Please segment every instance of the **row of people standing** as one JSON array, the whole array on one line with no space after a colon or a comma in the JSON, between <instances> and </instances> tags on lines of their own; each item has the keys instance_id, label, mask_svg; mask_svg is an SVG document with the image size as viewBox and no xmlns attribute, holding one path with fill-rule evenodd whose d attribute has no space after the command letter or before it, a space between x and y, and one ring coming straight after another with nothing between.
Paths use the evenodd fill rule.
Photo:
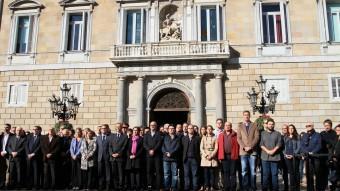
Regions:
<instances>
[{"instance_id":1,"label":"row of people standing","mask_svg":"<svg viewBox=\"0 0 340 191\"><path fill-rule=\"evenodd\" d=\"M250 111L243 111L243 122L239 123L236 132L232 128L232 124L228 122L224 123L222 119L216 119L216 129L208 125L206 134L199 136L197 130L194 125L188 125L183 133L181 126L168 126L166 132L157 131L157 122L151 122L147 133L142 134L139 127L133 128L131 135L123 130L124 124L119 123L115 124L116 133L111 133L108 124L100 125L97 134L88 129L83 130L79 128L70 135L67 130L58 137L53 128L49 129L47 135L41 136L41 128L36 126L32 134L26 137L21 127L17 128L14 135L10 133L10 124L5 124L4 133L0 138L1 147L0 168L0 186L5 185L3 171L9 164L9 188L16 186L29 188L34 187L55 188L57 184L64 188L72 185L73 189L99 187L99 189L109 189L124 190L128 184L132 190L147 189L159 189L163 187L167 190L171 189L198 190L201 184L206 191L213 188L216 183L216 171L222 171L224 190L236 190L236 171L239 159L241 164L241 173L242 177L240 182L242 190L256 190L256 160L261 161L262 190L278 190L278 169L283 160L288 171L290 183L290 190L299 190L300 184L299 161L304 160L308 166L307 179L307 190L314 191L313 175L316 175L316 190L325 190L327 186L327 175L329 167L326 162L333 161L335 168L331 173L335 180L333 186L336 186L337 177L339 177L339 139L332 128L332 123L329 119L324 122L325 130L320 134L315 131L312 123L307 123L306 128L307 132L299 137L293 124L288 126L287 134L282 135L274 129L276 123L271 119L265 120L265 130L261 132L255 123L250 121ZM315 155L327 152L325 164L323 158ZM24 183L23 168L26 172L28 183ZM340 134L339 124L336 128ZM202 185L199 180L205 180ZM146 184L142 185L145 179Z\"/></svg>"}]
</instances>

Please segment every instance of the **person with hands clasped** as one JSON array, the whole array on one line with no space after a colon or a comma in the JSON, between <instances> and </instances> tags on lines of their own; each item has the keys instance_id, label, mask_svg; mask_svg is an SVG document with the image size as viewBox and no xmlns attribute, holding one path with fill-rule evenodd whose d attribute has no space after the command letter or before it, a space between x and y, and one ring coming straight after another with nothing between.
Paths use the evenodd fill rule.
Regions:
<instances>
[{"instance_id":1,"label":"person with hands clasped","mask_svg":"<svg viewBox=\"0 0 340 191\"><path fill-rule=\"evenodd\" d=\"M178 153L180 145L180 141L178 136L176 135L175 128L173 125L169 125L168 130L168 135L165 136L162 148L163 156L163 160L164 180L164 187L166 191L170 190L170 187L173 191L177 189L177 169Z\"/></svg>"},{"instance_id":2,"label":"person with hands clasped","mask_svg":"<svg viewBox=\"0 0 340 191\"><path fill-rule=\"evenodd\" d=\"M201 159L201 167L203 167L204 173L204 190L213 190L213 188L215 180L214 173L215 169L218 165L217 157L218 145L217 139L214 135L213 133L214 129L211 125L207 125L207 133L206 135L202 137L200 145Z\"/></svg>"},{"instance_id":3,"label":"person with hands clasped","mask_svg":"<svg viewBox=\"0 0 340 191\"><path fill-rule=\"evenodd\" d=\"M281 134L277 131L274 130L275 123L273 119L268 119L266 123L267 123L267 129L261 132L261 139L260 146L262 150L261 152L262 166L263 179L262 186L262 190L265 191L269 190L269 189L273 191L278 191L279 190L278 179L278 167L280 159L280 154L279 150L282 145L282 141ZM270 182L269 182L271 178L271 189L269 188Z\"/></svg>"}]
</instances>

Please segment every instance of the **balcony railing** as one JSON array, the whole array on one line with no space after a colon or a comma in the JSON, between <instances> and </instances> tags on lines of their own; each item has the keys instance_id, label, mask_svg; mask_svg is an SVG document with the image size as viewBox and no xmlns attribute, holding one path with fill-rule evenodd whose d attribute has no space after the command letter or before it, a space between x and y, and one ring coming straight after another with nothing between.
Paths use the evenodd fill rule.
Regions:
<instances>
[{"instance_id":1,"label":"balcony railing","mask_svg":"<svg viewBox=\"0 0 340 191\"><path fill-rule=\"evenodd\" d=\"M163 43L151 43L128 45L115 45L112 49L112 55L111 57L112 61L122 62L127 61L137 61L160 60L174 60L197 59L224 59L229 57L229 45L228 41L201 42L195 42L185 42Z\"/></svg>"}]
</instances>

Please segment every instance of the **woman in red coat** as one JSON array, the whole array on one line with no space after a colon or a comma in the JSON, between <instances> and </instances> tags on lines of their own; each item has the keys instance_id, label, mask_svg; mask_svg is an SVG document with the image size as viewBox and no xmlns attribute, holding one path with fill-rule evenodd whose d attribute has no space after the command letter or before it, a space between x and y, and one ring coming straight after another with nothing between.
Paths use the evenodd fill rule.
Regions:
<instances>
[{"instance_id":1,"label":"woman in red coat","mask_svg":"<svg viewBox=\"0 0 340 191\"><path fill-rule=\"evenodd\" d=\"M224 178L224 190L236 191L236 169L237 161L239 157L239 146L237 140L237 134L236 132L232 130L232 124L229 122L225 122L224 126L224 130L223 133L219 134L218 139L218 159L221 161L223 170Z\"/></svg>"}]
</instances>

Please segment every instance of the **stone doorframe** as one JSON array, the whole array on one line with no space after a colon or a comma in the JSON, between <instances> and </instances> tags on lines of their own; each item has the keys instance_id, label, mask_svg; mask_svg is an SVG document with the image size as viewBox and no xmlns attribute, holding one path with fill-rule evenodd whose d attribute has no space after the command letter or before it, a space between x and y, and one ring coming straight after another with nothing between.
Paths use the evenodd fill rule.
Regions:
<instances>
[{"instance_id":1,"label":"stone doorframe","mask_svg":"<svg viewBox=\"0 0 340 191\"><path fill-rule=\"evenodd\" d=\"M155 87L148 93L147 98L147 104L146 102L147 108L146 106L147 115L146 120L147 118L147 124L149 124L150 115L151 107L151 102L155 95L161 91L170 88L177 89L181 91L188 97L190 107L188 112L193 113L191 112L195 109L191 106L195 104L195 100L194 96L190 90L186 87L178 83L174 82L168 82L161 85Z\"/></svg>"}]
</instances>

